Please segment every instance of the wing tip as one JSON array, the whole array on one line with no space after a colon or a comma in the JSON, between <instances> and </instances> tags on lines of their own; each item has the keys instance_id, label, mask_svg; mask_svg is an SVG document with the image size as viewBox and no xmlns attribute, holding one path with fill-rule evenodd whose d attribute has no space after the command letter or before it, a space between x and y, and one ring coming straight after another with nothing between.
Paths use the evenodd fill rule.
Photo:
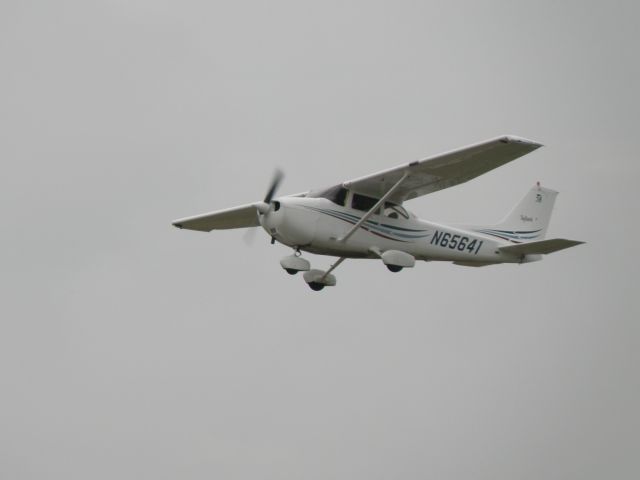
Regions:
<instances>
[{"instance_id":1,"label":"wing tip","mask_svg":"<svg viewBox=\"0 0 640 480\"><path fill-rule=\"evenodd\" d=\"M499 138L502 143L513 144L523 144L528 145L535 149L542 147L543 145L542 143L516 135L508 134L509 135L504 135Z\"/></svg>"}]
</instances>

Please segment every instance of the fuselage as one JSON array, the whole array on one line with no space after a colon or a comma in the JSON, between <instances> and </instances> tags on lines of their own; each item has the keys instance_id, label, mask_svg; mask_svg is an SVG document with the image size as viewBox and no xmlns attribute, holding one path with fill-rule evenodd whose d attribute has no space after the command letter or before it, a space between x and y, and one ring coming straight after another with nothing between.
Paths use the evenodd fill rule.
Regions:
<instances>
[{"instance_id":1,"label":"fuselage","mask_svg":"<svg viewBox=\"0 0 640 480\"><path fill-rule=\"evenodd\" d=\"M346 240L341 240L367 212L339 205L325 198L282 197L274 201L269 213L261 218L262 227L276 240L291 247L317 254L351 258L377 258L376 251L398 250L414 256L417 260L434 261L451 261L463 264L480 264L512 262L521 262L521 258L501 252L497 249L511 242L480 233L469 228L441 224L422 220L405 211L382 210L370 216L360 228Z\"/></svg>"}]
</instances>

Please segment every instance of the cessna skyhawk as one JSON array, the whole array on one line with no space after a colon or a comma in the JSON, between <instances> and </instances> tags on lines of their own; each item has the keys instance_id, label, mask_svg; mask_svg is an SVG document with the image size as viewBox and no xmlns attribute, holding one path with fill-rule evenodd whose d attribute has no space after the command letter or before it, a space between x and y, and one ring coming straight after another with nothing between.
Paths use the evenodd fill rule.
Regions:
<instances>
[{"instance_id":1,"label":"cessna skyhawk","mask_svg":"<svg viewBox=\"0 0 640 480\"><path fill-rule=\"evenodd\" d=\"M277 241L292 248L295 253L282 259L280 265L291 275L301 272L306 283L314 290L336 285L336 279L332 272L346 259L357 258L379 259L392 273L415 266L415 260L452 262L457 265L476 267L504 263L526 263L540 260L542 255L578 245L584 242L557 238L544 240L557 192L535 184L500 224L488 226L464 225L447 225L419 219L404 207L405 201L465 182L542 147L540 143L510 135L500 137L362 177L327 188L294 195L274 197L282 178L278 171L263 201L180 219L173 222L175 227L206 232L219 229L247 228L261 226L271 238L272 243ZM304 252L339 257L328 270L311 269L310 262L300 255Z\"/></svg>"}]
</instances>

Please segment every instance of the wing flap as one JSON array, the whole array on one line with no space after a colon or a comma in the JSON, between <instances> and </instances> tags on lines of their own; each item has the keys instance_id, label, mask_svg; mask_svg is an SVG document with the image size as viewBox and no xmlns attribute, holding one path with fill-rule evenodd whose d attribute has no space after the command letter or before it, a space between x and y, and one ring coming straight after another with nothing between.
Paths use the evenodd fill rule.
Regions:
<instances>
[{"instance_id":1,"label":"wing flap","mask_svg":"<svg viewBox=\"0 0 640 480\"><path fill-rule=\"evenodd\" d=\"M562 239L558 238L524 243L515 245L504 246L498 249L502 252L517 255L540 254L548 254L585 243L584 242L572 240Z\"/></svg>"},{"instance_id":2,"label":"wing flap","mask_svg":"<svg viewBox=\"0 0 640 480\"><path fill-rule=\"evenodd\" d=\"M243 228L259 226L258 213L256 204L249 204L231 208L179 219L172 222L172 225L181 228L206 232L216 229L228 229Z\"/></svg>"},{"instance_id":3,"label":"wing flap","mask_svg":"<svg viewBox=\"0 0 640 480\"><path fill-rule=\"evenodd\" d=\"M448 152L443 154L417 161L346 182L342 186L361 194L380 199L406 172L410 174L390 198L390 201L400 204L404 201L411 199L465 182L518 158L542 146L540 143L514 136L504 136Z\"/></svg>"}]
</instances>

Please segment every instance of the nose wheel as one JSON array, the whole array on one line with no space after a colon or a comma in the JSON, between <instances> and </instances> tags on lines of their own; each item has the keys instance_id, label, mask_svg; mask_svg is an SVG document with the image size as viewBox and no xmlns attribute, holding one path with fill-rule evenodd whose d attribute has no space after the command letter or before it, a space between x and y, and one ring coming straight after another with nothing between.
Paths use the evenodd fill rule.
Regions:
<instances>
[{"instance_id":1,"label":"nose wheel","mask_svg":"<svg viewBox=\"0 0 640 480\"><path fill-rule=\"evenodd\" d=\"M300 272L305 272L310 270L310 264L307 260L300 257L299 251L296 251L296 253L292 255L285 257L281 259L280 264L285 271L290 275L294 275Z\"/></svg>"}]
</instances>

